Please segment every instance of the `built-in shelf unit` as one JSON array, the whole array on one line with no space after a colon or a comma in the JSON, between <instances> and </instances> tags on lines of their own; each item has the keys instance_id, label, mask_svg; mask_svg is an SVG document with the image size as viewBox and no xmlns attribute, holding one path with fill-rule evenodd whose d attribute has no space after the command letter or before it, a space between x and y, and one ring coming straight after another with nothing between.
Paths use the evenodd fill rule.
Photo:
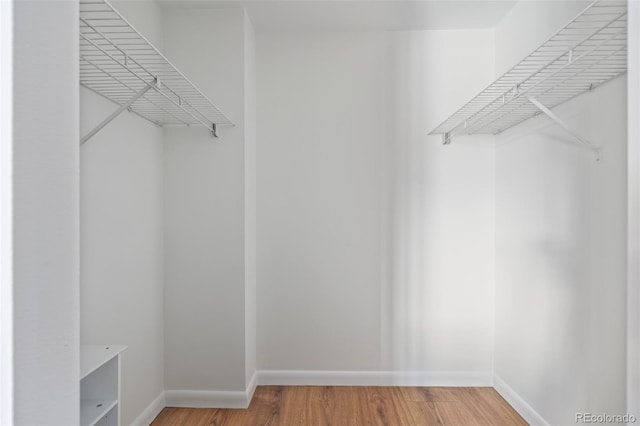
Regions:
<instances>
[{"instance_id":1,"label":"built-in shelf unit","mask_svg":"<svg viewBox=\"0 0 640 426\"><path fill-rule=\"evenodd\" d=\"M570 133L582 145L599 155L598 148L564 123L551 109L626 72L627 68L627 4L625 0L598 0L589 5L586 9L533 52L492 83L433 130L430 134L442 134L444 144L449 144L455 135L497 134L541 113L545 114Z\"/></svg>"},{"instance_id":2,"label":"built-in shelf unit","mask_svg":"<svg viewBox=\"0 0 640 426\"><path fill-rule=\"evenodd\" d=\"M128 110L160 126L204 126L217 137L217 126L234 124L203 94L164 56L105 0L80 0L80 84L110 100L119 106L113 113L92 130L82 137L81 143L85 142L123 111Z\"/></svg>"},{"instance_id":3,"label":"built-in shelf unit","mask_svg":"<svg viewBox=\"0 0 640 426\"><path fill-rule=\"evenodd\" d=\"M120 354L127 346L81 346L80 355L81 362L80 367L81 378L80 387L80 426L118 426L120 422Z\"/></svg>"}]
</instances>

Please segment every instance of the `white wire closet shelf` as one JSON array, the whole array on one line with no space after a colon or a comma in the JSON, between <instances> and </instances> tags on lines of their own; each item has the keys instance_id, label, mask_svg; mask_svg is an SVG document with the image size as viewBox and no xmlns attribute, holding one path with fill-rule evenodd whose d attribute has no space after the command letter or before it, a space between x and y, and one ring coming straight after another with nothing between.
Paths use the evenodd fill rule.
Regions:
<instances>
[{"instance_id":1,"label":"white wire closet shelf","mask_svg":"<svg viewBox=\"0 0 640 426\"><path fill-rule=\"evenodd\" d=\"M497 134L541 113L545 113L586 146L597 153L597 148L574 132L549 110L554 107L626 72L627 68L627 8L625 0L598 0L589 5L585 10L533 52L495 81L433 130L430 135L443 134L443 144L448 144L455 135Z\"/></svg>"},{"instance_id":2,"label":"white wire closet shelf","mask_svg":"<svg viewBox=\"0 0 640 426\"><path fill-rule=\"evenodd\" d=\"M118 109L95 128L81 139L82 144L86 141L120 113L126 109L160 126L205 126L216 136L217 126L233 124L215 105L192 84L176 67L139 33L105 0L80 0L80 84L119 105Z\"/></svg>"}]
</instances>

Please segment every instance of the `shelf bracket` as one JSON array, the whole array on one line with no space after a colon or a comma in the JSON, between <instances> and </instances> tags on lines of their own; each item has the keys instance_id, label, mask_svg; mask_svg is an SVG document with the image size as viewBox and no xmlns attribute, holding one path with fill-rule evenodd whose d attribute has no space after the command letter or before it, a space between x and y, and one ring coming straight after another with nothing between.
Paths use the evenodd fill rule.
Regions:
<instances>
[{"instance_id":1,"label":"shelf bracket","mask_svg":"<svg viewBox=\"0 0 640 426\"><path fill-rule=\"evenodd\" d=\"M447 132L442 135L442 143L443 145L447 145L451 143L451 137L450 133Z\"/></svg>"},{"instance_id":2,"label":"shelf bracket","mask_svg":"<svg viewBox=\"0 0 640 426\"><path fill-rule=\"evenodd\" d=\"M81 145L88 141L92 137L119 115L124 111L129 109L134 102L145 94L150 89L157 84L157 80L153 80L155 81L147 84L125 103L123 104L116 110L87 134L81 138L80 143Z\"/></svg>"},{"instance_id":3,"label":"shelf bracket","mask_svg":"<svg viewBox=\"0 0 640 426\"><path fill-rule=\"evenodd\" d=\"M215 122L214 124L213 122L211 132L213 137L216 138L218 138L217 130L217 126Z\"/></svg>"},{"instance_id":4,"label":"shelf bracket","mask_svg":"<svg viewBox=\"0 0 640 426\"><path fill-rule=\"evenodd\" d=\"M600 161L600 149L594 145L589 141L576 132L563 121L549 109L536 99L530 96L527 96L528 100L542 112L563 129L572 136L583 146L593 152L596 157L596 161Z\"/></svg>"}]
</instances>

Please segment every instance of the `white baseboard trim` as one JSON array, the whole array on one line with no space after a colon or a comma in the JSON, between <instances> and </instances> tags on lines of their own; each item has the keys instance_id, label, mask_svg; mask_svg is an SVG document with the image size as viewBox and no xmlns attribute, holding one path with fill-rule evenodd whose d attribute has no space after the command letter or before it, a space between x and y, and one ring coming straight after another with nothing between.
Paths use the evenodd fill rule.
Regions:
<instances>
[{"instance_id":1,"label":"white baseboard trim","mask_svg":"<svg viewBox=\"0 0 640 426\"><path fill-rule=\"evenodd\" d=\"M414 372L408 371L314 371L292 370L264 370L258 372L258 385L286 385L290 386L297 385L338 386L448 386L453 387L476 386L492 386L493 374L489 371L418 371Z\"/></svg>"},{"instance_id":2,"label":"white baseboard trim","mask_svg":"<svg viewBox=\"0 0 640 426\"><path fill-rule=\"evenodd\" d=\"M248 407L252 399L256 389L258 382L258 372L254 370L254 373L249 383L245 392L246 396L247 406L245 407Z\"/></svg>"},{"instance_id":3,"label":"white baseboard trim","mask_svg":"<svg viewBox=\"0 0 640 426\"><path fill-rule=\"evenodd\" d=\"M253 397L257 384L257 373L254 373L245 391L219 391L197 390L169 390L165 391L165 402L167 407L211 408L231 408L244 409L248 407Z\"/></svg>"},{"instance_id":4,"label":"white baseboard trim","mask_svg":"<svg viewBox=\"0 0 640 426\"><path fill-rule=\"evenodd\" d=\"M164 407L217 408L248 408L258 385L305 386L447 386L452 387L493 386L508 403L530 424L536 426L549 426L548 422L539 414L521 397L501 379L488 371L316 371L294 370L264 370L255 372L245 391L168 390L160 394L131 424L137 426L148 426Z\"/></svg>"},{"instance_id":5,"label":"white baseboard trim","mask_svg":"<svg viewBox=\"0 0 640 426\"><path fill-rule=\"evenodd\" d=\"M166 406L169 407L208 408L248 408L247 391L216 391L194 390L165 390Z\"/></svg>"},{"instance_id":6,"label":"white baseboard trim","mask_svg":"<svg viewBox=\"0 0 640 426\"><path fill-rule=\"evenodd\" d=\"M149 426L166 405L165 404L165 393L161 392L141 413L131 424L133 426Z\"/></svg>"},{"instance_id":7,"label":"white baseboard trim","mask_svg":"<svg viewBox=\"0 0 640 426\"><path fill-rule=\"evenodd\" d=\"M493 381L493 387L531 426L547 426L550 424L537 412L518 394L499 377L494 374Z\"/></svg>"}]
</instances>

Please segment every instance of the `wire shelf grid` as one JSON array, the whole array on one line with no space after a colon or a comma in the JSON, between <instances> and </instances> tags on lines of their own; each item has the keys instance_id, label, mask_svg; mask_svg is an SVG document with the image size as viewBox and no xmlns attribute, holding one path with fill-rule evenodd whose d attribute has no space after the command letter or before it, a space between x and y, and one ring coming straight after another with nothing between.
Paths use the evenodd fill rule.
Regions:
<instances>
[{"instance_id":1,"label":"wire shelf grid","mask_svg":"<svg viewBox=\"0 0 640 426\"><path fill-rule=\"evenodd\" d=\"M541 113L540 109L528 99L533 97L548 108L552 108L625 73L627 69L627 9L625 0L597 0L532 53L504 74L428 134L444 134L447 139L455 135L466 134L497 134Z\"/></svg>"},{"instance_id":2,"label":"wire shelf grid","mask_svg":"<svg viewBox=\"0 0 640 426\"><path fill-rule=\"evenodd\" d=\"M160 126L172 125L203 126L212 129L216 125L234 125L231 121L204 95L166 58L148 41L140 34L105 0L80 0L80 84L121 106L125 104L146 87L148 90L128 107L130 111Z\"/></svg>"}]
</instances>

